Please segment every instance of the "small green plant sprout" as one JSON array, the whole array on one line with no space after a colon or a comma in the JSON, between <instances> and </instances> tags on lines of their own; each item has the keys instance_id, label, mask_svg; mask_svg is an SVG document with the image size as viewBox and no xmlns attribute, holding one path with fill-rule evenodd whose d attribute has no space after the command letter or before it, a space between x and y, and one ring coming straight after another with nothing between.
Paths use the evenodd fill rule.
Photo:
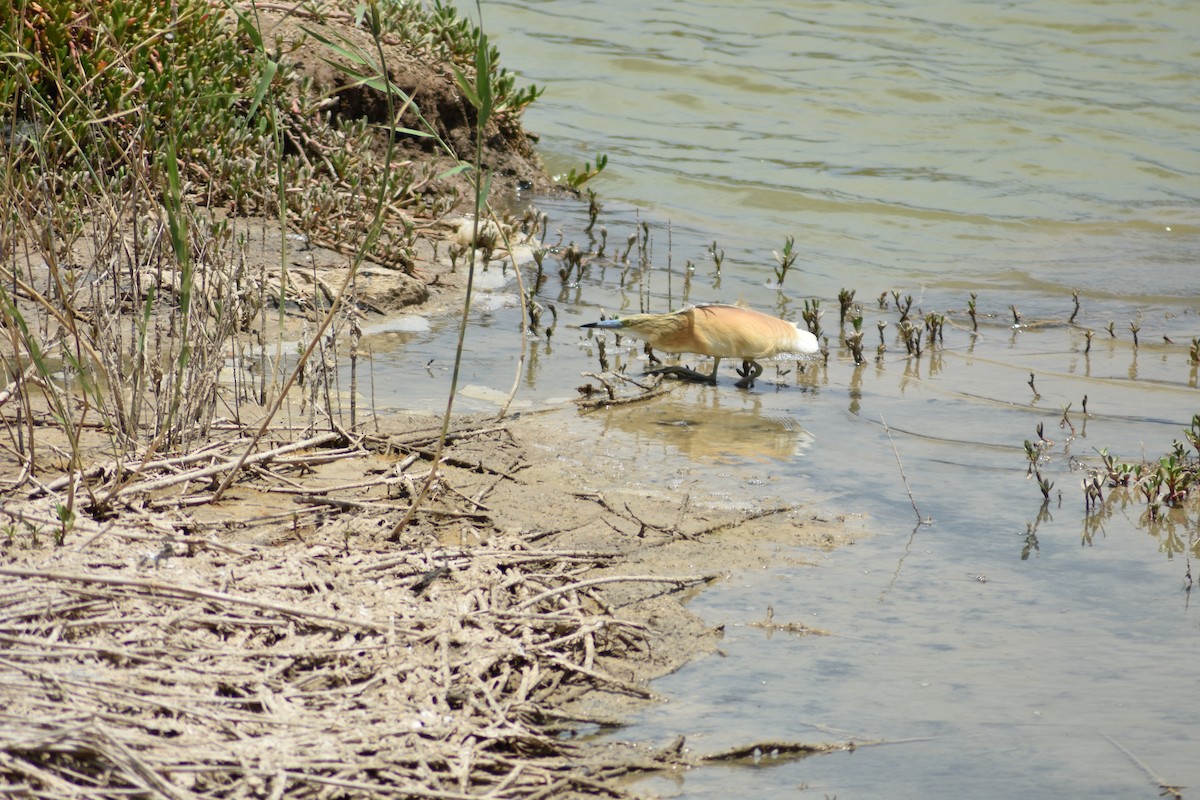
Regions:
<instances>
[{"instance_id":1,"label":"small green plant sprout","mask_svg":"<svg viewBox=\"0 0 1200 800\"><path fill-rule=\"evenodd\" d=\"M1033 393L1035 401L1040 399L1041 395L1037 390L1035 384L1035 373L1031 372L1029 381L1027 382L1031 389Z\"/></svg>"},{"instance_id":2,"label":"small green plant sprout","mask_svg":"<svg viewBox=\"0 0 1200 800\"><path fill-rule=\"evenodd\" d=\"M1053 446L1053 442L1044 436L1044 423L1039 422L1036 427L1036 431L1039 441L1039 445L1043 447L1044 450Z\"/></svg>"},{"instance_id":3,"label":"small green plant sprout","mask_svg":"<svg viewBox=\"0 0 1200 800\"><path fill-rule=\"evenodd\" d=\"M594 165L590 162L585 162L583 169L577 172L573 167L566 176L559 175L555 177L556 181L565 183L571 189L578 190L587 182L599 175L606 168L608 161L607 155L600 154L596 159Z\"/></svg>"},{"instance_id":4,"label":"small green plant sprout","mask_svg":"<svg viewBox=\"0 0 1200 800\"><path fill-rule=\"evenodd\" d=\"M1074 307L1072 312L1068 320L1068 324L1073 324L1080 310L1079 290L1073 290L1072 296Z\"/></svg>"},{"instance_id":5,"label":"small green plant sprout","mask_svg":"<svg viewBox=\"0 0 1200 800\"><path fill-rule=\"evenodd\" d=\"M41 533L39 525L33 523L21 516L19 520L29 538L29 549L37 549L41 546L40 543L39 534Z\"/></svg>"},{"instance_id":6,"label":"small green plant sprout","mask_svg":"<svg viewBox=\"0 0 1200 800\"><path fill-rule=\"evenodd\" d=\"M584 231L590 235L596 223L602 207L598 200L596 192L589 187L586 191L589 203L589 222Z\"/></svg>"},{"instance_id":7,"label":"small green plant sprout","mask_svg":"<svg viewBox=\"0 0 1200 800\"><path fill-rule=\"evenodd\" d=\"M620 259L622 263L629 264L629 256L632 250L637 243L638 239L636 232L634 233L630 233L627 238L627 246Z\"/></svg>"},{"instance_id":8,"label":"small green plant sprout","mask_svg":"<svg viewBox=\"0 0 1200 800\"><path fill-rule=\"evenodd\" d=\"M1138 334L1140 330L1140 324L1130 321L1129 326L1133 339L1133 346L1135 350L1138 349L1139 344L1138 339Z\"/></svg>"},{"instance_id":9,"label":"small green plant sprout","mask_svg":"<svg viewBox=\"0 0 1200 800\"><path fill-rule=\"evenodd\" d=\"M1131 472L1126 464L1122 464L1115 454L1110 454L1107 448L1097 448L1096 451L1102 461L1104 477L1107 483L1112 486L1127 485L1131 478Z\"/></svg>"},{"instance_id":10,"label":"small green plant sprout","mask_svg":"<svg viewBox=\"0 0 1200 800\"><path fill-rule=\"evenodd\" d=\"M864 333L862 329L863 321L863 316L860 314L853 317L851 321L853 332L846 337L846 342L853 356L856 365L860 365L865 363L865 359L863 355L863 341Z\"/></svg>"},{"instance_id":11,"label":"small green plant sprout","mask_svg":"<svg viewBox=\"0 0 1200 800\"><path fill-rule=\"evenodd\" d=\"M1110 320L1107 325L1107 330L1110 335L1110 337L1115 338L1115 332L1114 328L1116 323Z\"/></svg>"},{"instance_id":12,"label":"small green plant sprout","mask_svg":"<svg viewBox=\"0 0 1200 800\"><path fill-rule=\"evenodd\" d=\"M888 291L884 290L877 299L878 307L880 311L886 310L888 303Z\"/></svg>"},{"instance_id":13,"label":"small green plant sprout","mask_svg":"<svg viewBox=\"0 0 1200 800\"><path fill-rule=\"evenodd\" d=\"M1022 316L1018 309L1017 309L1015 305L1010 305L1009 308L1012 314L1013 320L1013 327L1020 327L1020 324Z\"/></svg>"},{"instance_id":14,"label":"small green plant sprout","mask_svg":"<svg viewBox=\"0 0 1200 800\"><path fill-rule=\"evenodd\" d=\"M1184 449L1182 443L1176 442L1175 451L1160 459L1156 471L1159 478L1159 484L1163 491L1162 501L1169 506L1178 507L1187 497L1191 489L1195 487L1197 479L1196 466L1187 464L1184 455Z\"/></svg>"},{"instance_id":15,"label":"small green plant sprout","mask_svg":"<svg viewBox=\"0 0 1200 800\"><path fill-rule=\"evenodd\" d=\"M921 341L924 333L924 329L915 325L906 319L902 319L899 324L898 328L901 336L905 344L906 350L909 355L919 358L922 352Z\"/></svg>"},{"instance_id":16,"label":"small green plant sprout","mask_svg":"<svg viewBox=\"0 0 1200 800\"><path fill-rule=\"evenodd\" d=\"M877 327L881 341L877 347L877 361L882 361L886 350L885 330L888 324L886 320L877 320Z\"/></svg>"},{"instance_id":17,"label":"small green plant sprout","mask_svg":"<svg viewBox=\"0 0 1200 800\"><path fill-rule=\"evenodd\" d=\"M820 338L822 334L820 323L820 319L823 313L820 308L820 300L815 299L804 301L804 309L801 313L808 329L815 337Z\"/></svg>"},{"instance_id":18,"label":"small green plant sprout","mask_svg":"<svg viewBox=\"0 0 1200 800\"><path fill-rule=\"evenodd\" d=\"M456 273L458 266L458 260L471 249L469 245L456 243L451 243L448 248L448 254L451 266L450 273Z\"/></svg>"},{"instance_id":19,"label":"small green plant sprout","mask_svg":"<svg viewBox=\"0 0 1200 800\"><path fill-rule=\"evenodd\" d=\"M1038 465L1042 454L1041 445L1041 441L1035 444L1032 440L1025 439L1023 444L1026 457L1028 462L1027 473L1027 477L1032 475L1035 469Z\"/></svg>"},{"instance_id":20,"label":"small green plant sprout","mask_svg":"<svg viewBox=\"0 0 1200 800\"><path fill-rule=\"evenodd\" d=\"M563 265L559 270L560 277L565 284L571 282L572 274L576 274L577 278L582 276L583 266L583 251L572 241L563 253L562 260Z\"/></svg>"},{"instance_id":21,"label":"small green plant sprout","mask_svg":"<svg viewBox=\"0 0 1200 800\"><path fill-rule=\"evenodd\" d=\"M1038 423L1036 430L1038 439L1035 443L1029 440L1024 440L1024 449L1028 463L1027 472L1027 478L1034 478L1046 502L1050 499L1050 492L1054 486L1053 482L1043 476L1040 471L1040 467L1045 459L1045 455L1054 444L1044 436L1044 424Z\"/></svg>"},{"instance_id":22,"label":"small green plant sprout","mask_svg":"<svg viewBox=\"0 0 1200 800\"><path fill-rule=\"evenodd\" d=\"M537 209L532 207L528 207L522 212L519 230L531 241L537 236L541 219L541 212Z\"/></svg>"},{"instance_id":23,"label":"small green plant sprout","mask_svg":"<svg viewBox=\"0 0 1200 800\"><path fill-rule=\"evenodd\" d=\"M55 544L60 547L64 544L66 536L74 527L76 516L74 510L67 504L59 503L54 507L59 521L59 526L55 533Z\"/></svg>"},{"instance_id":24,"label":"small green plant sprout","mask_svg":"<svg viewBox=\"0 0 1200 800\"><path fill-rule=\"evenodd\" d=\"M1036 480L1043 497L1047 502L1050 498L1050 493L1055 483L1045 478L1037 471L1035 474Z\"/></svg>"},{"instance_id":25,"label":"small green plant sprout","mask_svg":"<svg viewBox=\"0 0 1200 800\"><path fill-rule=\"evenodd\" d=\"M978 328L977 317L977 293L971 292L968 304L968 313L972 323L972 330L976 332Z\"/></svg>"},{"instance_id":26,"label":"small green plant sprout","mask_svg":"<svg viewBox=\"0 0 1200 800\"><path fill-rule=\"evenodd\" d=\"M935 342L944 342L944 336L943 332L946 319L945 315L934 312L931 312L925 315L924 322L925 327L929 334L928 341L931 348Z\"/></svg>"},{"instance_id":27,"label":"small green plant sprout","mask_svg":"<svg viewBox=\"0 0 1200 800\"><path fill-rule=\"evenodd\" d=\"M1200 338L1196 337L1193 337L1189 351L1189 364L1196 365L1200 364Z\"/></svg>"},{"instance_id":28,"label":"small green plant sprout","mask_svg":"<svg viewBox=\"0 0 1200 800\"><path fill-rule=\"evenodd\" d=\"M908 320L912 305L914 301L912 295L906 295L902 303L900 300L898 291L894 295L896 299L897 308L900 312L900 321L904 322Z\"/></svg>"},{"instance_id":29,"label":"small green plant sprout","mask_svg":"<svg viewBox=\"0 0 1200 800\"><path fill-rule=\"evenodd\" d=\"M782 252L777 251L773 251L773 255L776 261L777 266L773 268L777 279L777 285L781 287L788 272L795 262L797 255L794 251L795 236L788 235L785 240Z\"/></svg>"},{"instance_id":30,"label":"small green plant sprout","mask_svg":"<svg viewBox=\"0 0 1200 800\"><path fill-rule=\"evenodd\" d=\"M1062 417L1059 424L1060 430L1069 427L1072 436L1075 436L1076 432L1075 428L1069 417L1069 411L1071 407L1072 403L1067 403L1064 407Z\"/></svg>"},{"instance_id":31,"label":"small green plant sprout","mask_svg":"<svg viewBox=\"0 0 1200 800\"><path fill-rule=\"evenodd\" d=\"M709 251L710 257L714 263L716 276L720 277L722 265L725 255L725 251L718 248L717 240L714 240Z\"/></svg>"},{"instance_id":32,"label":"small green plant sprout","mask_svg":"<svg viewBox=\"0 0 1200 800\"><path fill-rule=\"evenodd\" d=\"M1083 485L1085 496L1085 509L1089 512L1099 508L1104 502L1102 487L1102 482L1098 473L1093 471L1083 480Z\"/></svg>"},{"instance_id":33,"label":"small green plant sprout","mask_svg":"<svg viewBox=\"0 0 1200 800\"><path fill-rule=\"evenodd\" d=\"M1184 429L1184 433L1189 443L1197 452L1198 457L1200 457L1200 414L1193 415L1189 428Z\"/></svg>"},{"instance_id":34,"label":"small green plant sprout","mask_svg":"<svg viewBox=\"0 0 1200 800\"><path fill-rule=\"evenodd\" d=\"M1162 477L1160 471L1152 470L1140 477L1134 485L1135 490L1142 494L1147 504L1147 517L1149 521L1154 522L1159 520L1161 516L1161 499Z\"/></svg>"},{"instance_id":35,"label":"small green plant sprout","mask_svg":"<svg viewBox=\"0 0 1200 800\"><path fill-rule=\"evenodd\" d=\"M1085 339L1085 347L1084 354L1086 355L1090 354L1094 333L1091 329L1087 329L1084 331Z\"/></svg>"},{"instance_id":36,"label":"small green plant sprout","mask_svg":"<svg viewBox=\"0 0 1200 800\"><path fill-rule=\"evenodd\" d=\"M851 289L841 289L838 294L839 306L839 327L844 326L845 322L854 303L855 290Z\"/></svg>"},{"instance_id":37,"label":"small green plant sprout","mask_svg":"<svg viewBox=\"0 0 1200 800\"><path fill-rule=\"evenodd\" d=\"M597 258L604 258L606 248L608 231L606 227L602 225L599 229L599 233L600 239L596 254Z\"/></svg>"},{"instance_id":38,"label":"small green plant sprout","mask_svg":"<svg viewBox=\"0 0 1200 800\"><path fill-rule=\"evenodd\" d=\"M531 254L537 269L532 283L531 292L535 294L541 290L546 278L544 270L544 261L547 251L540 247L533 250Z\"/></svg>"},{"instance_id":39,"label":"small green plant sprout","mask_svg":"<svg viewBox=\"0 0 1200 800\"><path fill-rule=\"evenodd\" d=\"M1085 503L1089 510L1103 503L1102 487L1105 482L1115 489L1124 488L1126 499L1132 498L1143 501L1147 507L1141 521L1155 526L1156 531L1169 537L1174 536L1174 524L1165 509L1181 509L1190 501L1194 503L1197 489L1200 485L1200 415L1194 415L1190 425L1183 430L1188 443L1175 440L1169 452L1155 461L1132 464L1124 462L1104 449L1097 449L1102 465L1091 469L1084 483ZM1169 556L1182 550L1182 541L1168 541L1163 543L1163 549ZM1195 456L1188 448L1189 444L1196 452Z\"/></svg>"},{"instance_id":40,"label":"small green plant sprout","mask_svg":"<svg viewBox=\"0 0 1200 800\"><path fill-rule=\"evenodd\" d=\"M541 331L541 317L544 310L540 303L534 298L534 294L531 287L527 297L526 304L529 320L529 331L536 336Z\"/></svg>"}]
</instances>

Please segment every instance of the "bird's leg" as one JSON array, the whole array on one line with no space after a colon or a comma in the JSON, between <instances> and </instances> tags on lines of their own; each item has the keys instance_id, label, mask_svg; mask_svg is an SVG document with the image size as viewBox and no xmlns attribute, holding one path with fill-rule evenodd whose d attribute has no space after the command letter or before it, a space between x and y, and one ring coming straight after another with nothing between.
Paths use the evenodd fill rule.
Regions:
<instances>
[{"instance_id":1,"label":"bird's leg","mask_svg":"<svg viewBox=\"0 0 1200 800\"><path fill-rule=\"evenodd\" d=\"M686 367L675 365L669 365L660 367L647 371L647 375L670 375L693 381L716 384L717 369L720 359L714 357L714 365L710 374L701 373Z\"/></svg>"},{"instance_id":2,"label":"bird's leg","mask_svg":"<svg viewBox=\"0 0 1200 800\"><path fill-rule=\"evenodd\" d=\"M719 356L713 356L713 364L711 372L709 376L709 380L712 384L716 385L719 364L721 360Z\"/></svg>"},{"instance_id":3,"label":"bird's leg","mask_svg":"<svg viewBox=\"0 0 1200 800\"><path fill-rule=\"evenodd\" d=\"M742 368L737 369L738 374L742 376L742 380L738 381L735 385L739 388L749 388L753 386L754 382L763 372L763 367L753 360L743 360Z\"/></svg>"}]
</instances>

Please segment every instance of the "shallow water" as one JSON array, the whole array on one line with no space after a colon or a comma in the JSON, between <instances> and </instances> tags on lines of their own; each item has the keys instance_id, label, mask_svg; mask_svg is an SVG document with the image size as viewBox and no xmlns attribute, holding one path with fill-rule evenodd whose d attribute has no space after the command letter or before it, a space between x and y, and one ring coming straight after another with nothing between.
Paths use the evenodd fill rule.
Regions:
<instances>
[{"instance_id":1,"label":"shallow water","mask_svg":"<svg viewBox=\"0 0 1200 800\"><path fill-rule=\"evenodd\" d=\"M1189 565L1171 535L1188 545L1200 535L1194 512L1171 528L1144 523L1145 505L1113 503L1104 515L1087 515L1079 482L1101 447L1130 460L1163 455L1200 407L1188 346L1200 332L1200 92L1200 5L1184 2L901 3L511 2L483 6L505 66L548 90L526 115L553 169L564 172L606 152L610 166L596 181L610 253L644 220L652 232L649 271L595 259L581 279L564 285L553 266L538 299L559 313L553 337L534 339L519 365L521 317L513 284L493 275L473 314L458 409L492 410L517 379L516 409L561 405L597 366L596 349L574 326L617 310L666 310L687 301L739 299L798 321L806 300L820 299L832 353L828 365L770 367L753 391L738 391L728 364L717 387L681 386L662 401L587 415L556 411L583 458L618 458L657 465L656 487L722 503L815 502L831 512L866 512L869 537L800 569L782 544L777 571L737 575L693 601L691 608L727 630L722 657L706 658L655 684L670 700L619 733L620 738L664 743L682 732L699 752L758 740L886 740L893 743L771 766L711 767L642 782L638 789L676 797L834 795L845 798L1157 797L1159 782L1200 787L1196 729L1200 620L1183 589ZM446 400L454 323L376 333L375 397L378 404L439 409ZM923 311L948 314L944 343L914 359L898 339L894 290ZM838 336L837 293L852 288L863 307L867 365L856 368ZM1024 447L1040 423L1053 443L1042 471L1055 483L1048 506L1027 474ZM587 245L585 207L541 201L564 241ZM777 621L807 623L835 634L800 638L749 627L770 605ZM771 266L787 235L795 235L799 260L779 290ZM971 292L978 293L979 332L965 313ZM714 240L725 255L719 278L709 251ZM886 353L874 359L882 320ZM1012 305L1028 326L1013 329ZM639 372L636 351L621 362Z\"/></svg>"}]
</instances>

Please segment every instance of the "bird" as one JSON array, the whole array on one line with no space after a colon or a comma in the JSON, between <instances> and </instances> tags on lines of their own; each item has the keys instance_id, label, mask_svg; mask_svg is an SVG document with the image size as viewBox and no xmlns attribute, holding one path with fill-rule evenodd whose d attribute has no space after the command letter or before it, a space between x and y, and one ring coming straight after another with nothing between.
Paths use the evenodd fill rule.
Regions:
<instances>
[{"instance_id":1,"label":"bird","mask_svg":"<svg viewBox=\"0 0 1200 800\"><path fill-rule=\"evenodd\" d=\"M620 330L645 340L654 348L666 352L704 355L714 358L712 371L708 375L680 366L668 366L652 370L647 374L670 374L693 380L715 384L721 358L740 358L744 363L737 373L743 377L736 385L740 388L749 388L764 370L757 360L787 355L815 355L821 350L815 335L790 322L743 306L713 303L692 305L674 312L659 314L638 314L583 324L583 328Z\"/></svg>"}]
</instances>

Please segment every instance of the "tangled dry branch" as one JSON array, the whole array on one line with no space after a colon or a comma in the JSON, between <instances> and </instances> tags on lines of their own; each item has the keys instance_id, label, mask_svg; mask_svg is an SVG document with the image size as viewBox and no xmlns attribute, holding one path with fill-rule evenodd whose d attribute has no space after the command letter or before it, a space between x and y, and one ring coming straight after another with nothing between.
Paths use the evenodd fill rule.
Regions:
<instances>
[{"instance_id":1,"label":"tangled dry branch","mask_svg":"<svg viewBox=\"0 0 1200 800\"><path fill-rule=\"evenodd\" d=\"M612 779L629 771L678 763L678 753L606 756L568 737L555 709L564 701L597 690L649 697L647 686L610 668L646 649L644 627L615 613L596 591L604 584L623 581L671 588L703 582L711 576L593 575L614 553L534 547L534 536L491 529L483 543L468 547L362 539L357 547L339 546L306 514L309 506L259 517L293 532L267 542L216 534L185 517L229 466L246 440L234 431L226 441L189 455L93 467L6 499L2 511L10 520L0 576L0 782L19 791L50 798L125 798L131 794L173 798L294 797L556 798L576 793L621 795ZM340 460L377 458L383 443L327 434L270 446L251 459L256 496L342 502L319 512L329 518L386 519L406 507L402 491L426 444L417 434L391 439L388 468L349 482L295 481L287 476ZM487 426L455 431L456 461L472 468L485 487L469 496L444 482L425 519L484 526L487 491L521 465L519 454L505 451L506 430ZM80 514L61 547L31 535L63 523L55 514L55 496L73 481L79 495L103 498L122 513L109 521ZM494 439L485 459L469 447L482 436Z\"/></svg>"},{"instance_id":2,"label":"tangled dry branch","mask_svg":"<svg viewBox=\"0 0 1200 800\"><path fill-rule=\"evenodd\" d=\"M259 796L528 797L574 776L581 748L556 734L543 711L553 699L597 687L645 693L646 688L605 673L602 660L640 647L640 627L606 614L588 599L578 568L603 559L576 553L529 552L501 545L452 555L447 572L419 594L413 591L428 563L422 553L351 559L308 557L261 572L250 559L212 554L221 564L209 574L228 586L218 589L160 570L87 566L85 553L67 570L0 567L8 586L0 602L1 770L7 783L46 797L114 798L134 792L177 798Z\"/></svg>"}]
</instances>

